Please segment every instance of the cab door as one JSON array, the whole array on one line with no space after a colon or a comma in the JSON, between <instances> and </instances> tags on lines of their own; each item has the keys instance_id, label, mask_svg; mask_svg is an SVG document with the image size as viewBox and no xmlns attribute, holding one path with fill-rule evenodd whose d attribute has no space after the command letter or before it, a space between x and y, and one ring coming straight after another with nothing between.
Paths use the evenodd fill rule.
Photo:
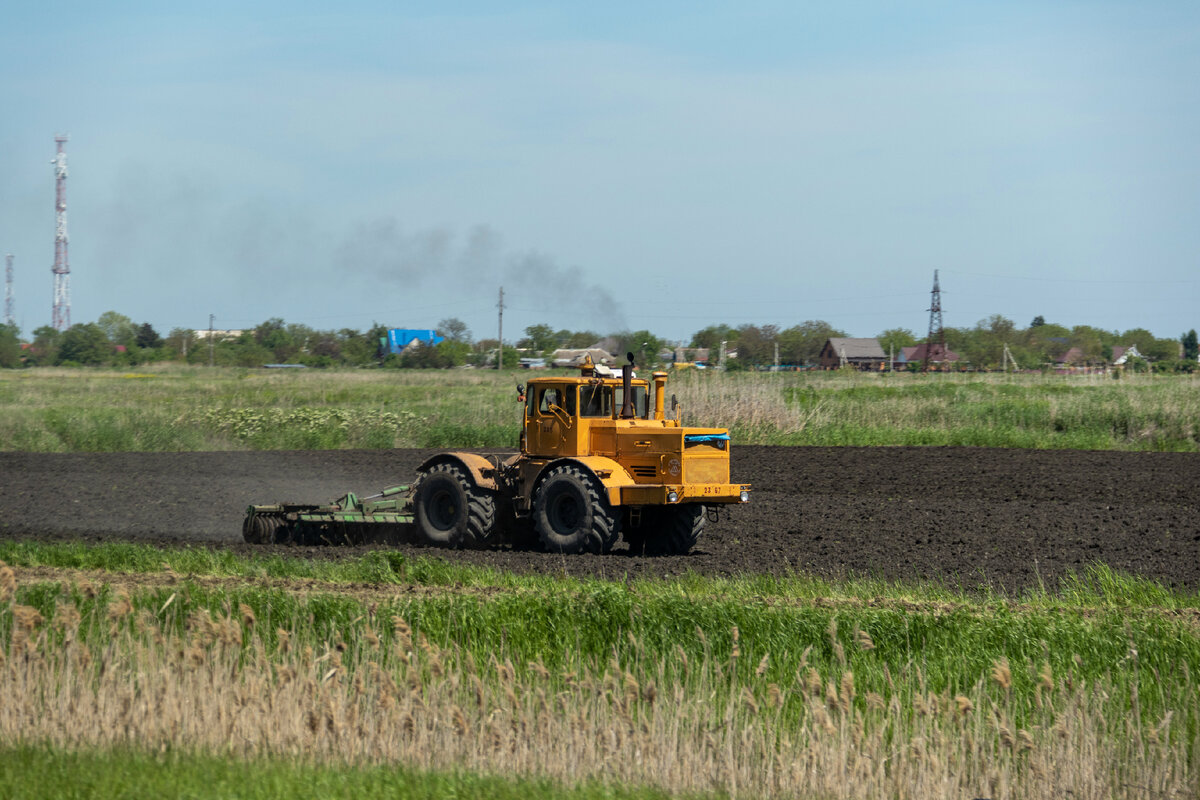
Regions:
<instances>
[{"instance_id":1,"label":"cab door","mask_svg":"<svg viewBox=\"0 0 1200 800\"><path fill-rule=\"evenodd\" d=\"M576 387L571 385L536 386L527 408L528 451L533 455L564 455L574 438L576 424L575 413L576 406L575 399Z\"/></svg>"}]
</instances>

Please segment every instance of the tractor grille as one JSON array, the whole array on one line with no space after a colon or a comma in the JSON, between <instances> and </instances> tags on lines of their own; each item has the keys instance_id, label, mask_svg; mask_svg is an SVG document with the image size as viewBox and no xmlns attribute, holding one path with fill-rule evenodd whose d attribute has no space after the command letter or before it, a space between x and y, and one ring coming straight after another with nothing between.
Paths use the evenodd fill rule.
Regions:
<instances>
[{"instance_id":1,"label":"tractor grille","mask_svg":"<svg viewBox=\"0 0 1200 800\"><path fill-rule=\"evenodd\" d=\"M687 458L685 462L685 476L688 483L705 484L723 484L728 482L729 476L729 461L725 458Z\"/></svg>"},{"instance_id":2,"label":"tractor grille","mask_svg":"<svg viewBox=\"0 0 1200 800\"><path fill-rule=\"evenodd\" d=\"M658 473L657 466L653 465L634 465L629 468L634 476L640 478L655 478Z\"/></svg>"}]
</instances>

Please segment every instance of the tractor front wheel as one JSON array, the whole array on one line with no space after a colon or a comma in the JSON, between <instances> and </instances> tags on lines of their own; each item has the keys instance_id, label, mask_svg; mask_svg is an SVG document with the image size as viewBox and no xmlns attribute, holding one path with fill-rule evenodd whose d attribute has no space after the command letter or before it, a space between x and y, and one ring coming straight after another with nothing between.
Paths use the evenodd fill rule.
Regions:
<instances>
[{"instance_id":1,"label":"tractor front wheel","mask_svg":"<svg viewBox=\"0 0 1200 800\"><path fill-rule=\"evenodd\" d=\"M706 523L705 506L698 504L686 504L675 506L646 507L641 511L641 526L627 533L626 538L632 554L663 555L684 555L690 552L699 541Z\"/></svg>"},{"instance_id":2,"label":"tractor front wheel","mask_svg":"<svg viewBox=\"0 0 1200 800\"><path fill-rule=\"evenodd\" d=\"M476 487L461 467L450 462L434 466L419 479L414 491L416 525L423 540L432 545L454 547L472 547L491 535L495 525L496 507L494 495Z\"/></svg>"},{"instance_id":3,"label":"tractor front wheel","mask_svg":"<svg viewBox=\"0 0 1200 800\"><path fill-rule=\"evenodd\" d=\"M610 551L620 535L620 516L613 510L603 492L603 488L595 478L580 468L571 464L553 468L535 495L533 516L539 538L544 548L550 552L571 553L588 552L602 554Z\"/></svg>"}]
</instances>

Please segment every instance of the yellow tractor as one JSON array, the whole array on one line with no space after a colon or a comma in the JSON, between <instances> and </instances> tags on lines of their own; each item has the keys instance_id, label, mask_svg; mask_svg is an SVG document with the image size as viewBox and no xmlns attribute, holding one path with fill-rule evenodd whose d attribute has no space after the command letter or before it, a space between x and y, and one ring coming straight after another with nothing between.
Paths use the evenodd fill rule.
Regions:
<instances>
[{"instance_id":1,"label":"yellow tractor","mask_svg":"<svg viewBox=\"0 0 1200 800\"><path fill-rule=\"evenodd\" d=\"M730 481L730 437L726 429L683 427L674 397L670 417L665 407L666 372L653 372L650 381L634 377L631 353L620 374L586 360L578 377L537 377L518 389L525 408L519 452L508 456L488 456L467 452L444 452L422 462L414 486L394 487L362 502L351 493L326 506L292 505L250 506L243 529L247 542L287 541L312 542L361 539L369 527L415 528L422 541L437 545L462 548L480 545L515 527L532 528L546 551L566 553L608 553L622 536L634 552L681 554L689 552L700 538L706 522L721 506L749 502L751 486Z\"/></svg>"},{"instance_id":2,"label":"yellow tractor","mask_svg":"<svg viewBox=\"0 0 1200 800\"><path fill-rule=\"evenodd\" d=\"M634 378L631 353L619 379L607 370L585 361L579 377L532 378L524 391L524 420L519 453L500 460L465 452L446 452L422 463L412 502L418 530L426 541L464 547L488 539L495 530L498 509L518 520L530 520L544 549L554 552L608 552L622 535L633 550L663 553L687 553L697 543L709 514L722 505L749 502L750 485L730 482L729 435L725 429L684 427L678 418L668 417L665 407L666 372L654 372L651 381Z\"/></svg>"}]
</instances>

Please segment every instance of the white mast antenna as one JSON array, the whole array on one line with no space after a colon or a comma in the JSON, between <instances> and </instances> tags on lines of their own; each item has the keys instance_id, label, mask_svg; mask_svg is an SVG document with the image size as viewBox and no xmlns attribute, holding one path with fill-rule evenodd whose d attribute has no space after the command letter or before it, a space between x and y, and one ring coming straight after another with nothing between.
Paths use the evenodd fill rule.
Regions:
<instances>
[{"instance_id":1,"label":"white mast antenna","mask_svg":"<svg viewBox=\"0 0 1200 800\"><path fill-rule=\"evenodd\" d=\"M62 331L70 327L70 312L68 242L65 189L68 173L66 156L63 146L69 139L68 135L60 134L55 137L57 148L56 157L50 163L55 164L56 190L56 215L55 260L52 270L54 277L54 297L52 319L52 326L57 330Z\"/></svg>"}]
</instances>

